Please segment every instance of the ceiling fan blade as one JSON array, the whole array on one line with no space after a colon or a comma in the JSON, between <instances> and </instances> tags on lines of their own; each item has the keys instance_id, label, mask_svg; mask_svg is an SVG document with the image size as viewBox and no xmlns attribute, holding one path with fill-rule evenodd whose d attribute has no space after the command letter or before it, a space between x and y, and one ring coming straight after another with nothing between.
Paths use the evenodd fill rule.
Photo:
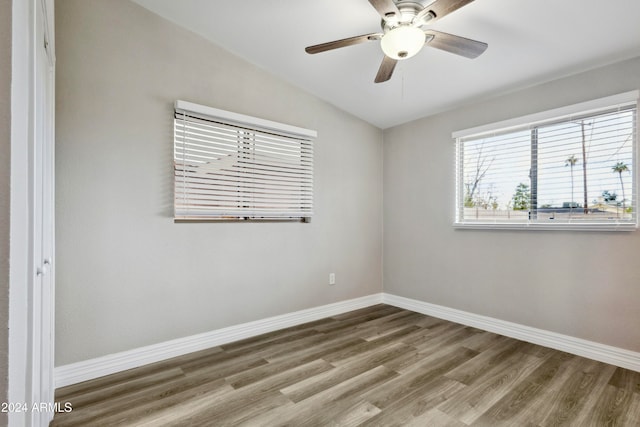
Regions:
<instances>
[{"instance_id":1,"label":"ceiling fan blade","mask_svg":"<svg viewBox=\"0 0 640 427\"><path fill-rule=\"evenodd\" d=\"M349 46L358 44L366 42L372 40L378 40L382 37L382 33L372 33L365 35L357 36L343 39L320 44L311 46L305 48L305 51L310 54L314 54L326 51Z\"/></svg>"},{"instance_id":2,"label":"ceiling fan blade","mask_svg":"<svg viewBox=\"0 0 640 427\"><path fill-rule=\"evenodd\" d=\"M431 47L435 48L472 59L477 57L483 53L487 48L488 44L474 40L454 35L433 30L426 30L425 34L428 40L426 44Z\"/></svg>"},{"instance_id":3,"label":"ceiling fan blade","mask_svg":"<svg viewBox=\"0 0 640 427\"><path fill-rule=\"evenodd\" d=\"M475 0L437 0L424 9L427 10L433 15L433 17L430 22L434 22L439 19L474 1ZM426 11L425 15L429 13ZM422 14L422 10L420 13Z\"/></svg>"},{"instance_id":4,"label":"ceiling fan blade","mask_svg":"<svg viewBox=\"0 0 640 427\"><path fill-rule=\"evenodd\" d=\"M397 6L393 0L368 0L371 4L385 21L393 21L397 22L401 18L401 14Z\"/></svg>"},{"instance_id":5,"label":"ceiling fan blade","mask_svg":"<svg viewBox=\"0 0 640 427\"><path fill-rule=\"evenodd\" d=\"M396 65L397 64L397 60L391 58L385 55L383 59L377 74L374 81L375 83L379 83L387 81L391 78Z\"/></svg>"}]
</instances>

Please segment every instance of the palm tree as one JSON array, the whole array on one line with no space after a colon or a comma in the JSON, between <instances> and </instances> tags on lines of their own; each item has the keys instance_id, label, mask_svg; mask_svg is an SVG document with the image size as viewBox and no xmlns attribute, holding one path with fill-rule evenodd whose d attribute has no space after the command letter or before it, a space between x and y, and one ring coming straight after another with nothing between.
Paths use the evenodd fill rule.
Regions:
<instances>
[{"instance_id":1,"label":"palm tree","mask_svg":"<svg viewBox=\"0 0 640 427\"><path fill-rule=\"evenodd\" d=\"M618 162L612 167L612 171L615 173L619 173L619 175L621 186L622 194L623 200L622 198L623 210L623 218L626 211L625 196L624 186L622 178L622 173L628 171L629 171L629 169L628 165L623 162Z\"/></svg>"},{"instance_id":2,"label":"palm tree","mask_svg":"<svg viewBox=\"0 0 640 427\"><path fill-rule=\"evenodd\" d=\"M571 196L570 215L571 215L573 209L574 201L574 186L573 169L578 160L575 156L575 155L572 154L569 158L567 158L565 162L565 166L570 166L571 170Z\"/></svg>"}]
</instances>

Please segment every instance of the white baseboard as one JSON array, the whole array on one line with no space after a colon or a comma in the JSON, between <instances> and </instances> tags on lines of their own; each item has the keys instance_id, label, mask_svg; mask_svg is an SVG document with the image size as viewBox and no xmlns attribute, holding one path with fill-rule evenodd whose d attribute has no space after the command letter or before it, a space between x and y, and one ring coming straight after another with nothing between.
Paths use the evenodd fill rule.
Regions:
<instances>
[{"instance_id":1,"label":"white baseboard","mask_svg":"<svg viewBox=\"0 0 640 427\"><path fill-rule=\"evenodd\" d=\"M501 320L416 300L383 293L382 298L383 303L454 322L547 347L640 372L640 353L565 335Z\"/></svg>"},{"instance_id":2,"label":"white baseboard","mask_svg":"<svg viewBox=\"0 0 640 427\"><path fill-rule=\"evenodd\" d=\"M141 366L247 338L358 309L382 303L382 294L374 294L367 296L334 303L228 327L204 333L100 357L84 361L56 367L54 371L55 387L58 388Z\"/></svg>"},{"instance_id":3,"label":"white baseboard","mask_svg":"<svg viewBox=\"0 0 640 427\"><path fill-rule=\"evenodd\" d=\"M66 365L54 368L55 388L62 387L201 350L335 315L381 303L387 304L499 334L640 372L640 353L527 326L390 294L381 293L304 310L237 325L199 334Z\"/></svg>"}]
</instances>

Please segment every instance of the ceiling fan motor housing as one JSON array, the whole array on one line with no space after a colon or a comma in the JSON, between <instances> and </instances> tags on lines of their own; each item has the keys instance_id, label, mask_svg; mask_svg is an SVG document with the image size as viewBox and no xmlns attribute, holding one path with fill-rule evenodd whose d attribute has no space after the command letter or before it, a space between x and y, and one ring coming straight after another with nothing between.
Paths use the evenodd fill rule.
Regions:
<instances>
[{"instance_id":1,"label":"ceiling fan motor housing","mask_svg":"<svg viewBox=\"0 0 640 427\"><path fill-rule=\"evenodd\" d=\"M425 7L420 3L412 1L400 1L396 3L397 7L400 12L400 17L390 16L380 22L384 33L388 32L388 31L401 25L412 25L418 27L420 27L425 24L435 16L430 13L426 14L421 20L414 22L414 19Z\"/></svg>"}]
</instances>

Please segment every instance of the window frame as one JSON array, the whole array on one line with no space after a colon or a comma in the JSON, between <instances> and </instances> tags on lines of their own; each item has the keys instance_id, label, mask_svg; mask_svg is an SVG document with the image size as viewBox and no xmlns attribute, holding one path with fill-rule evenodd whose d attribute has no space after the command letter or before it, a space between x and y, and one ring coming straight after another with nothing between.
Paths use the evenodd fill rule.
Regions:
<instances>
[{"instance_id":1,"label":"window frame","mask_svg":"<svg viewBox=\"0 0 640 427\"><path fill-rule=\"evenodd\" d=\"M453 227L459 229L496 229L519 230L565 230L588 231L634 231L638 229L638 206L638 177L640 170L637 163L640 128L638 108L640 93L639 89L623 93L529 115L453 132L452 137L455 141L455 182L456 190ZM633 209L633 218L629 220L620 220L609 222L588 221L551 223L546 221L537 222L534 218L519 222L510 222L491 219L484 221L473 221L465 220L463 215L464 203L464 177L462 144L461 139L508 132L513 132L527 128L531 130L554 122L576 120L608 110L625 108L630 106L635 107L634 125L634 138L632 146L632 187L631 197Z\"/></svg>"},{"instance_id":2,"label":"window frame","mask_svg":"<svg viewBox=\"0 0 640 427\"><path fill-rule=\"evenodd\" d=\"M192 221L219 222L256 221L260 222L283 221L310 222L313 212L313 144L317 135L316 131L201 105L177 99L174 106L173 162L174 166L174 222L188 222ZM193 194L194 189L188 187L189 169L195 169L184 161L189 139L185 137L186 123L208 122L217 129L232 128L237 135L237 157L252 165L254 170L250 176L238 175L237 187L243 189L237 207L212 206L210 209L188 210L197 206L191 203L179 204L179 198L184 201L187 194ZM287 140L292 142L292 148L300 147L301 165L295 167L300 170L300 181L290 181L311 188L297 201L307 206L299 214L290 212L291 206L269 212L251 203L245 206L244 203L256 195L263 203L277 202L278 196L265 200L265 195L272 191L261 190L256 192L257 187L247 187L247 182L254 182L258 185L270 185L268 181L256 181L258 175L265 175L265 170L276 170L270 175L281 173L289 174L277 163L265 163L264 155L258 166L253 157L258 149L265 153L265 144L274 144L264 139L277 138L275 144L281 146ZM204 189L222 197L211 196L220 201L230 196L221 194L220 186L229 187L229 183L215 184L221 178L212 178L212 187ZM224 181L234 174L226 171L226 165L221 171ZM176 131L179 121L183 127L181 132ZM203 190L194 190L200 194L194 197L199 198ZM218 154L211 154L214 162ZM202 184L198 182L197 187L203 189ZM245 207L248 215L242 215ZM181 152L183 160L178 159ZM211 143L217 144L214 138ZM238 171L246 167L246 163ZM201 139L196 144L202 144ZM191 118L185 122L187 117Z\"/></svg>"}]
</instances>

